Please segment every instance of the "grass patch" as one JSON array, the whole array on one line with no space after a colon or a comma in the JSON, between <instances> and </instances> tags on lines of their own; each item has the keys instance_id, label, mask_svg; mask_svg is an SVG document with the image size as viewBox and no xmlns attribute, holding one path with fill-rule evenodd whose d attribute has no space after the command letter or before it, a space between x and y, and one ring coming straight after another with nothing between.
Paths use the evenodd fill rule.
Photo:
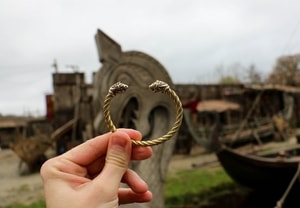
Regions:
<instances>
[{"instance_id":1,"label":"grass patch","mask_svg":"<svg viewBox=\"0 0 300 208\"><path fill-rule=\"evenodd\" d=\"M214 198L218 195L222 195L227 194L231 191L236 190L238 186L227 174L222 168L212 168L208 169L202 169L186 170L182 170L171 176L167 177L165 189L165 193L166 207L188 207L193 204L197 204L210 198Z\"/></svg>"},{"instance_id":2,"label":"grass patch","mask_svg":"<svg viewBox=\"0 0 300 208\"><path fill-rule=\"evenodd\" d=\"M25 192L29 191L30 187L28 184L23 184L19 187L18 192Z\"/></svg>"},{"instance_id":3,"label":"grass patch","mask_svg":"<svg viewBox=\"0 0 300 208\"><path fill-rule=\"evenodd\" d=\"M204 169L182 170L177 172L177 173L167 177L165 188L165 198L166 208L195 207L195 204L199 204L204 202L210 199L217 198L222 195L223 196L239 189L239 187L227 174L222 168L202 168ZM44 208L46 207L44 199L30 205L15 204L4 207L6 208Z\"/></svg>"},{"instance_id":4,"label":"grass patch","mask_svg":"<svg viewBox=\"0 0 300 208\"><path fill-rule=\"evenodd\" d=\"M41 200L39 201L29 205L18 204L14 204L4 207L7 208L44 208L46 207L45 202L44 200Z\"/></svg>"}]
</instances>

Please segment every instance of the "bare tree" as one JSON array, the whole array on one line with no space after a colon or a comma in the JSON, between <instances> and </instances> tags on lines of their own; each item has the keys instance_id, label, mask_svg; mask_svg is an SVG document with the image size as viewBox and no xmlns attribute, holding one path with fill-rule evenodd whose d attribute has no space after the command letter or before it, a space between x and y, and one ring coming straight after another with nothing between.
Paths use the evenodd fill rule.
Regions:
<instances>
[{"instance_id":1,"label":"bare tree","mask_svg":"<svg viewBox=\"0 0 300 208\"><path fill-rule=\"evenodd\" d=\"M300 54L295 54L297 55L283 56L279 57L273 70L268 79L268 83L277 84L291 85L295 85L299 83L298 76L299 72Z\"/></svg>"},{"instance_id":2,"label":"bare tree","mask_svg":"<svg viewBox=\"0 0 300 208\"><path fill-rule=\"evenodd\" d=\"M251 64L248 70L247 69L248 74L247 79L249 82L249 83L256 84L262 83L263 79L262 81L262 75L259 73L254 64Z\"/></svg>"}]
</instances>

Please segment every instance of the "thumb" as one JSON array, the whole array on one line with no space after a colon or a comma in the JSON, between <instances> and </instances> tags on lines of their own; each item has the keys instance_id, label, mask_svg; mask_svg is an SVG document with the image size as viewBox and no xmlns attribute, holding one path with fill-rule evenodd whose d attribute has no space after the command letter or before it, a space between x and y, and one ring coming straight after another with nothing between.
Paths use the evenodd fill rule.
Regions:
<instances>
[{"instance_id":1,"label":"thumb","mask_svg":"<svg viewBox=\"0 0 300 208\"><path fill-rule=\"evenodd\" d=\"M97 185L101 187L106 187L109 194L114 194L118 193L118 188L119 190L121 180L128 167L131 156L131 151L132 143L130 137L126 133L119 131L115 131L117 132L112 133L109 140L107 152L106 157L106 161L103 169L99 176L97 176L96 180Z\"/></svg>"}]
</instances>

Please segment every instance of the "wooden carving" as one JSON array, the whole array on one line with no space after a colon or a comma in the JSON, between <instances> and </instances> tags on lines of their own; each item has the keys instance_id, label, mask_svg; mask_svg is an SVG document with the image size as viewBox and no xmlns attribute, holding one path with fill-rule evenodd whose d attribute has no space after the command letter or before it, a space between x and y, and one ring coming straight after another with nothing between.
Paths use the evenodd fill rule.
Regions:
<instances>
[{"instance_id":1,"label":"wooden carving","mask_svg":"<svg viewBox=\"0 0 300 208\"><path fill-rule=\"evenodd\" d=\"M106 133L108 130L104 121L103 108L103 103L110 86L119 81L129 86L125 94L120 95L111 102L111 116L117 127L125 127L137 129L142 133L144 140L160 137L166 133L172 126L175 120L176 114L176 110L173 102L170 97L160 93L154 93L150 91L148 86L156 80L160 80L168 83L171 88L174 88L172 81L165 68L156 60L152 57L144 53L136 51L132 51L122 52L120 45L99 30L96 35L96 39L99 55L99 59L103 65L95 75L94 80L94 89L93 102L96 116L94 120L94 127L97 134ZM175 138L172 139L162 144L153 147L154 154L150 159L133 164L132 168L140 174L143 179L147 181L150 189L153 193L153 202L143 205L143 207L164 207L163 191L164 183L169 161L172 154L175 142Z\"/></svg>"}]
</instances>

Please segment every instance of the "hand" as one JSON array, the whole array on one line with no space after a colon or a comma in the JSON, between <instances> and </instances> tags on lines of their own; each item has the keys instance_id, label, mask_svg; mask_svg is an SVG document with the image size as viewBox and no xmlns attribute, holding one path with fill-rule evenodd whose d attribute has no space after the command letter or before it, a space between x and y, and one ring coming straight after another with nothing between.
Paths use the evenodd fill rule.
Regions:
<instances>
[{"instance_id":1,"label":"hand","mask_svg":"<svg viewBox=\"0 0 300 208\"><path fill-rule=\"evenodd\" d=\"M152 154L152 149L149 147L133 146L130 138L141 139L141 134L137 131L129 129L119 129L113 133L108 133L89 140L61 155L48 160L41 166L41 175L44 187L47 208L64 208L68 207L77 208L87 207L91 208L102 207L108 208L117 207L121 204L140 202L147 202L152 199L152 195L148 188L147 184L133 171L128 168L130 160L143 160L149 158ZM120 188L120 182L126 183L129 188Z\"/></svg>"}]
</instances>

